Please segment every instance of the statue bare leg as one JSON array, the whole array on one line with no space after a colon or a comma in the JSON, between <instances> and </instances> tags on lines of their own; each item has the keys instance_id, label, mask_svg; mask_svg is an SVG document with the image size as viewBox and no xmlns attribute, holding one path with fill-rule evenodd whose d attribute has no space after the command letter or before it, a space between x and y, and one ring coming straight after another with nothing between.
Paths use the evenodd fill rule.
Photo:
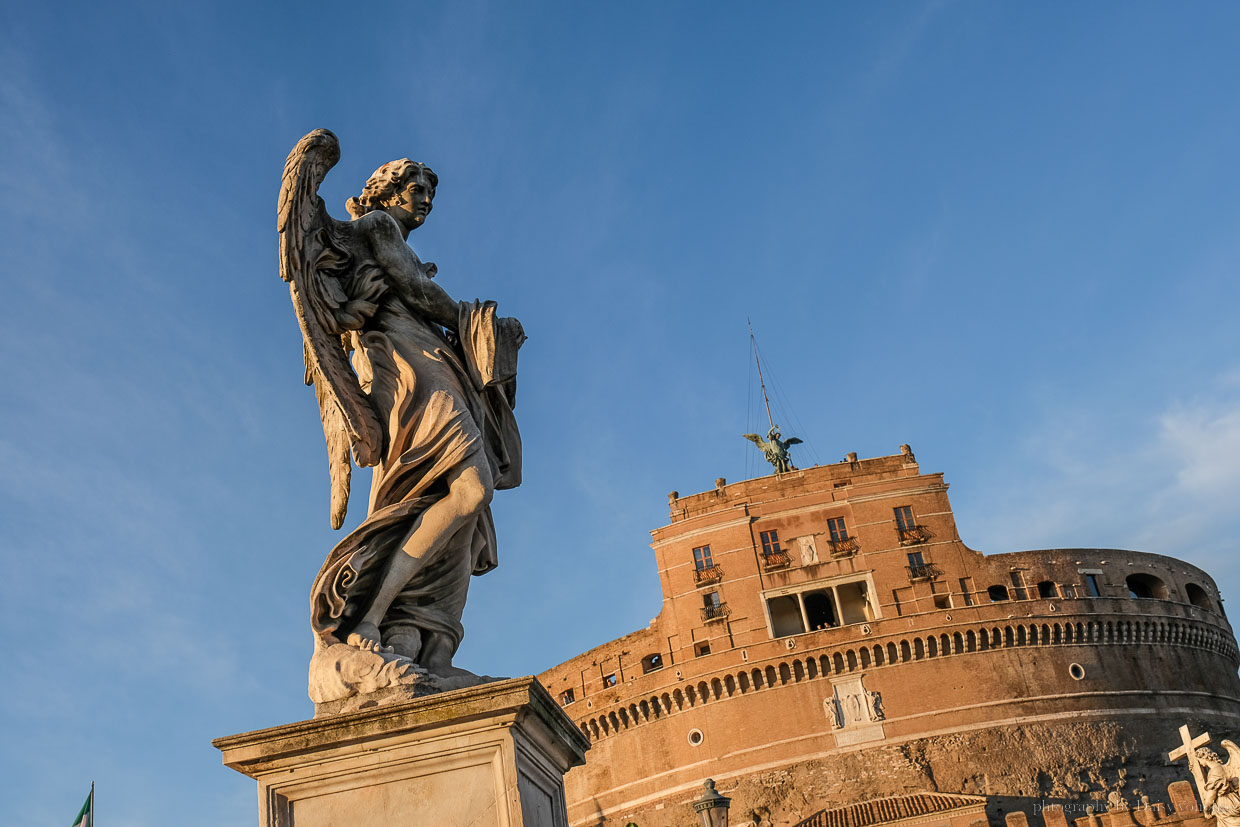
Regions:
<instances>
[{"instance_id":1,"label":"statue bare leg","mask_svg":"<svg viewBox=\"0 0 1240 827\"><path fill-rule=\"evenodd\" d=\"M392 651L382 646L379 626L395 598L422 568L426 559L444 543L449 541L467 522L475 518L490 501L493 493L492 474L484 456L479 456L456 467L448 474L449 492L446 496L425 510L393 556L370 606L348 637L348 644L367 651Z\"/></svg>"}]
</instances>

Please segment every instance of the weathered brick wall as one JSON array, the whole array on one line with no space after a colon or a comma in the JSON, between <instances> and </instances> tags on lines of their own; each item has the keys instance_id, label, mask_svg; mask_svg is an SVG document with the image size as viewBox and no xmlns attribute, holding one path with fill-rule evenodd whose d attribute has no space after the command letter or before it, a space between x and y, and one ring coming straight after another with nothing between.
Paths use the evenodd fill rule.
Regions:
<instances>
[{"instance_id":1,"label":"weathered brick wall","mask_svg":"<svg viewBox=\"0 0 1240 827\"><path fill-rule=\"evenodd\" d=\"M864 799L926 791L990 796L989 822L995 825L1026 821L1029 827L1067 827L1068 822L1090 827L1086 807L1097 813L1092 827L1205 827L1190 787L1185 794L1185 766L1168 766L1162 748L1178 740L1170 721L1162 732L1153 732L1148 719L1104 722L1036 724L940 736L794 763L786 767L750 773L738 778L716 778L720 790L732 799L730 824L739 827L750 823L764 827L791 824L825 808ZM605 816L580 816L573 823L602 827L620 827L631 822L643 827L688 827L695 824L691 804L701 785L657 802ZM1117 792L1128 809L1117 809L1107 798ZM1142 795L1158 804L1142 810ZM1210 724L1198 719L1193 728Z\"/></svg>"}]
</instances>

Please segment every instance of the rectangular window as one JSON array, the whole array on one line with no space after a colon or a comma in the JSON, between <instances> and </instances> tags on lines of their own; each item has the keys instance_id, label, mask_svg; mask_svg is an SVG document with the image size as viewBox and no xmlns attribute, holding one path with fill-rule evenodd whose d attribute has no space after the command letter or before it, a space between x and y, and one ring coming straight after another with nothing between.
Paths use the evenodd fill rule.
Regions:
<instances>
[{"instance_id":1,"label":"rectangular window","mask_svg":"<svg viewBox=\"0 0 1240 827\"><path fill-rule=\"evenodd\" d=\"M936 609L951 609L951 603L950 596L946 594L933 595L933 602Z\"/></svg>"},{"instance_id":2,"label":"rectangular window","mask_svg":"<svg viewBox=\"0 0 1240 827\"><path fill-rule=\"evenodd\" d=\"M832 518L828 519L828 527L831 540L836 541L840 541L848 539L848 534L844 518L841 517L837 518Z\"/></svg>"},{"instance_id":3,"label":"rectangular window","mask_svg":"<svg viewBox=\"0 0 1240 827\"><path fill-rule=\"evenodd\" d=\"M710 654L711 650L709 642L699 642L694 644L694 651L695 657L701 657Z\"/></svg>"},{"instance_id":4,"label":"rectangular window","mask_svg":"<svg viewBox=\"0 0 1240 827\"><path fill-rule=\"evenodd\" d=\"M836 612L830 589L822 589L802 593L801 598L808 626L811 631L835 627L840 625Z\"/></svg>"},{"instance_id":5,"label":"rectangular window","mask_svg":"<svg viewBox=\"0 0 1240 827\"><path fill-rule=\"evenodd\" d=\"M842 616L841 619L844 624L850 624L867 622L874 619L873 610L869 600L868 586L865 581L840 584L834 588ZM809 601L807 594L806 601L808 610Z\"/></svg>"},{"instance_id":6,"label":"rectangular window","mask_svg":"<svg viewBox=\"0 0 1240 827\"><path fill-rule=\"evenodd\" d=\"M959 582L962 595L965 607L973 605L972 590L969 578L961 578Z\"/></svg>"},{"instance_id":7,"label":"rectangular window","mask_svg":"<svg viewBox=\"0 0 1240 827\"><path fill-rule=\"evenodd\" d=\"M564 706L571 704L575 701L574 689L567 689L561 694L560 699L561 704Z\"/></svg>"},{"instance_id":8,"label":"rectangular window","mask_svg":"<svg viewBox=\"0 0 1240 827\"><path fill-rule=\"evenodd\" d=\"M721 604L721 600L718 592L708 592L703 595L703 604L705 608L718 608Z\"/></svg>"},{"instance_id":9,"label":"rectangular window","mask_svg":"<svg viewBox=\"0 0 1240 827\"><path fill-rule=\"evenodd\" d=\"M796 595L787 595L767 599L767 606L771 620L773 636L780 637L804 633L806 630L799 600Z\"/></svg>"},{"instance_id":10,"label":"rectangular window","mask_svg":"<svg viewBox=\"0 0 1240 827\"><path fill-rule=\"evenodd\" d=\"M1096 597L1101 596L1100 588L1095 574L1085 574L1085 584L1088 595L1092 597Z\"/></svg>"},{"instance_id":11,"label":"rectangular window","mask_svg":"<svg viewBox=\"0 0 1240 827\"><path fill-rule=\"evenodd\" d=\"M902 530L913 529L916 525L912 511L910 506L903 506L894 509L895 518L897 523L897 527Z\"/></svg>"},{"instance_id":12,"label":"rectangular window","mask_svg":"<svg viewBox=\"0 0 1240 827\"><path fill-rule=\"evenodd\" d=\"M1019 571L1011 571L1009 574L1012 585L1014 588L1014 599L1021 600L1027 599L1027 594L1023 584L1023 574Z\"/></svg>"},{"instance_id":13,"label":"rectangular window","mask_svg":"<svg viewBox=\"0 0 1240 827\"><path fill-rule=\"evenodd\" d=\"M700 571L714 567L711 552L711 547L708 545L694 548L693 552L695 568Z\"/></svg>"},{"instance_id":14,"label":"rectangular window","mask_svg":"<svg viewBox=\"0 0 1240 827\"><path fill-rule=\"evenodd\" d=\"M922 552L913 552L907 554L908 563L909 567L915 569L924 567L925 565Z\"/></svg>"},{"instance_id":15,"label":"rectangular window","mask_svg":"<svg viewBox=\"0 0 1240 827\"><path fill-rule=\"evenodd\" d=\"M1076 593L1075 586L1071 584L1063 584L1061 586L1062 596L1067 599L1071 599L1076 597Z\"/></svg>"},{"instance_id":16,"label":"rectangular window","mask_svg":"<svg viewBox=\"0 0 1240 827\"><path fill-rule=\"evenodd\" d=\"M780 553L781 548L777 530L761 531L760 536L764 555L768 556Z\"/></svg>"},{"instance_id":17,"label":"rectangular window","mask_svg":"<svg viewBox=\"0 0 1240 827\"><path fill-rule=\"evenodd\" d=\"M616 685L617 681L617 677L615 673L610 673L612 674L604 675L603 682L606 687L612 687Z\"/></svg>"}]
</instances>

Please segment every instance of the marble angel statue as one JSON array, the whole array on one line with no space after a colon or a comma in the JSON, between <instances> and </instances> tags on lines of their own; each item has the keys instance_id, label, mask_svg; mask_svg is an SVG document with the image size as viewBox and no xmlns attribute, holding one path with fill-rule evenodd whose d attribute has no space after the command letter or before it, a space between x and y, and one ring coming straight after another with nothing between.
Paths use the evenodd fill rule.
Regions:
<instances>
[{"instance_id":1,"label":"marble angel statue","mask_svg":"<svg viewBox=\"0 0 1240 827\"><path fill-rule=\"evenodd\" d=\"M465 686L483 680L451 664L464 632L461 623L470 577L487 572L497 564L495 530L489 505L494 490L517 487L521 474L521 443L514 416L517 351L526 337L518 320L497 316L495 302L457 302L434 280L438 268L420 260L406 241L430 213L439 179L427 166L404 158L382 165L347 205L352 221L331 218L316 191L341 152L332 132L321 129L304 136L287 158L279 200L280 264L304 339L305 382L314 387L328 448L331 483L331 523L341 527L349 502L351 462L374 467L367 518L332 550L312 585L311 622L315 639L308 686L312 700L320 704L398 686L416 686L420 692Z\"/></svg>"},{"instance_id":2,"label":"marble angel statue","mask_svg":"<svg viewBox=\"0 0 1240 827\"><path fill-rule=\"evenodd\" d=\"M1230 758L1225 765L1218 755L1208 748L1202 747L1196 749L1196 757L1204 776L1204 784L1200 792L1205 815L1214 817L1219 827L1240 827L1240 748L1231 740L1223 740L1221 744Z\"/></svg>"}]
</instances>

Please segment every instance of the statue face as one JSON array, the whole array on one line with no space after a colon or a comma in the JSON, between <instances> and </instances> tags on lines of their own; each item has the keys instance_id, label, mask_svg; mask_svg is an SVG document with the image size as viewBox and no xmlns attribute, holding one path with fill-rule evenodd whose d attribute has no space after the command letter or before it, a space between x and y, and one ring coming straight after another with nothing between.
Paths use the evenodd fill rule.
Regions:
<instances>
[{"instance_id":1,"label":"statue face","mask_svg":"<svg viewBox=\"0 0 1240 827\"><path fill-rule=\"evenodd\" d=\"M410 230L415 229L421 225L431 210L435 190L428 177L423 174L419 174L410 178L397 193L393 204L388 208L388 212Z\"/></svg>"}]
</instances>

